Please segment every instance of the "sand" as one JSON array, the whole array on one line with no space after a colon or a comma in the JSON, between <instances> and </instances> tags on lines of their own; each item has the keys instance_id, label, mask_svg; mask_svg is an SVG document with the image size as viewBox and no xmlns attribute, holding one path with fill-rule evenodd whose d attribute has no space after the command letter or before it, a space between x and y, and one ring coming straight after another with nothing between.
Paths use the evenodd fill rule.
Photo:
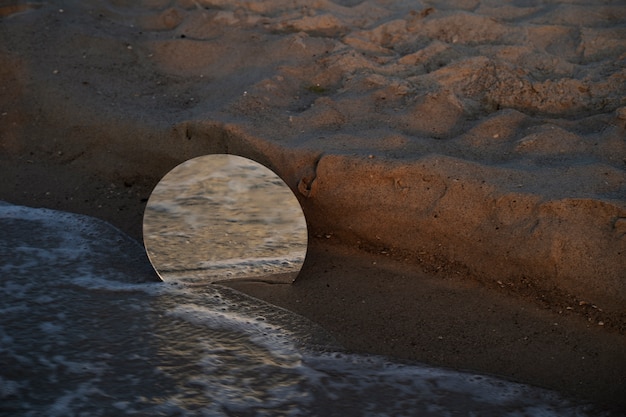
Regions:
<instances>
[{"instance_id":1,"label":"sand","mask_svg":"<svg viewBox=\"0 0 626 417\"><path fill-rule=\"evenodd\" d=\"M296 285L232 284L243 291L297 312L323 325L349 349L492 373L562 391L582 399L626 407L626 109L626 2L550 1L258 1L68 0L51 4L0 0L0 200L83 213L106 219L139 240L144 205L158 180L180 162L207 153L233 153L260 161L278 173L297 194L308 220L311 250Z\"/></svg>"}]
</instances>

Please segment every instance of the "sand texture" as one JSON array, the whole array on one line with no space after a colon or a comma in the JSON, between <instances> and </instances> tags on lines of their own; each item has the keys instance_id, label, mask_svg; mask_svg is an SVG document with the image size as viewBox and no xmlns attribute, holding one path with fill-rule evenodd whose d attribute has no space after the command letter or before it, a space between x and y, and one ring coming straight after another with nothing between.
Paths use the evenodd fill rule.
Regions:
<instances>
[{"instance_id":1,"label":"sand texture","mask_svg":"<svg viewBox=\"0 0 626 417\"><path fill-rule=\"evenodd\" d=\"M397 262L403 268L462 286L470 283L501 297L571 320L598 337L597 350L606 336L624 354L626 321L626 1L443 0L439 1L280 0L264 1L188 0L64 0L53 4L0 0L0 200L87 213L112 222L137 238L141 238L141 216L150 191L170 169L189 158L210 153L233 153L257 160L276 171L296 193L304 209L314 247L302 273L309 281L295 285L281 297L251 284L244 290L278 304L290 304L293 292L308 285L319 290L327 285L311 275L313 265L333 256L326 248L349 251L334 264L373 265L359 257L365 253ZM571 364L566 368L580 376L566 390L611 402L623 397L626 380L616 374L591 389L600 372L626 369L624 359L595 365ZM370 294L374 303L392 302L396 290L389 289L388 297L371 295L387 274L379 271L360 280L357 267L335 275L336 281L360 284L359 294ZM479 368L548 385L566 384L531 372L515 374L509 366L442 358L438 363ZM406 344L395 350L382 339L374 346L354 344L357 349L434 361ZM324 322L322 311L342 315L342 306L321 302L298 311ZM574 353L573 341L542 330L544 347L557 340ZM333 328L344 335L377 334L379 324L366 329ZM408 323L397 340L409 344ZM415 274L407 273L407 285L419 285ZM533 363L529 352L520 361Z\"/></svg>"}]
</instances>

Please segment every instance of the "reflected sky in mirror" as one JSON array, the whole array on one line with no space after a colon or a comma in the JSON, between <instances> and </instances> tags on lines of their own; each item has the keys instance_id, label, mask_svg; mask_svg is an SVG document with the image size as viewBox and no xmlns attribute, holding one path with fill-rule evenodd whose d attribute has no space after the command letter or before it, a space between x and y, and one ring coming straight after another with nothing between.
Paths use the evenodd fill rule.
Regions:
<instances>
[{"instance_id":1,"label":"reflected sky in mirror","mask_svg":"<svg viewBox=\"0 0 626 417\"><path fill-rule=\"evenodd\" d=\"M238 279L255 280L279 283L290 283L294 281L303 264L307 248L307 230L304 215L297 199L285 183L273 172L264 166L251 160L236 155L214 154L188 160L171 171L157 184L147 203L143 221L144 242L149 259L162 280L195 283L207 283Z\"/></svg>"}]
</instances>

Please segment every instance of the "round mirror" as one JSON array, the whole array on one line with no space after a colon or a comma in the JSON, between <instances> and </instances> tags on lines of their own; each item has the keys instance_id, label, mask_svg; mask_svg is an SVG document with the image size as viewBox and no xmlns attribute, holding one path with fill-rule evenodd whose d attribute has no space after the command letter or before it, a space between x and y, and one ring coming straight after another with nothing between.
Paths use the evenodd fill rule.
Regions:
<instances>
[{"instance_id":1,"label":"round mirror","mask_svg":"<svg viewBox=\"0 0 626 417\"><path fill-rule=\"evenodd\" d=\"M294 281L303 264L307 248L307 233L306 222L298 200L286 184L273 172L261 164L239 156L220 154L214 154L188 160L170 171L156 186L147 203L143 221L144 244L150 261L163 281L180 281L192 283L210 283L228 280L258 280L276 283L290 283Z\"/></svg>"}]
</instances>

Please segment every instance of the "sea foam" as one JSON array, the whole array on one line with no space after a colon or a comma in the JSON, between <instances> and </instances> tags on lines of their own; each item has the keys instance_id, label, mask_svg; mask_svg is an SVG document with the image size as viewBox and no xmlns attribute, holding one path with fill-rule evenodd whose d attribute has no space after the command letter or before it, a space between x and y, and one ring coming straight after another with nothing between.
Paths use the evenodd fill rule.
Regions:
<instances>
[{"instance_id":1,"label":"sea foam","mask_svg":"<svg viewBox=\"0 0 626 417\"><path fill-rule=\"evenodd\" d=\"M156 282L140 245L110 225L99 220L70 213L0 204L0 271L0 363L0 414L20 416L124 415L375 416L450 416L454 415L507 416L572 416L603 415L589 406L576 404L552 392L491 377L343 352L328 335L306 319L217 285L189 286L178 283Z\"/></svg>"}]
</instances>

